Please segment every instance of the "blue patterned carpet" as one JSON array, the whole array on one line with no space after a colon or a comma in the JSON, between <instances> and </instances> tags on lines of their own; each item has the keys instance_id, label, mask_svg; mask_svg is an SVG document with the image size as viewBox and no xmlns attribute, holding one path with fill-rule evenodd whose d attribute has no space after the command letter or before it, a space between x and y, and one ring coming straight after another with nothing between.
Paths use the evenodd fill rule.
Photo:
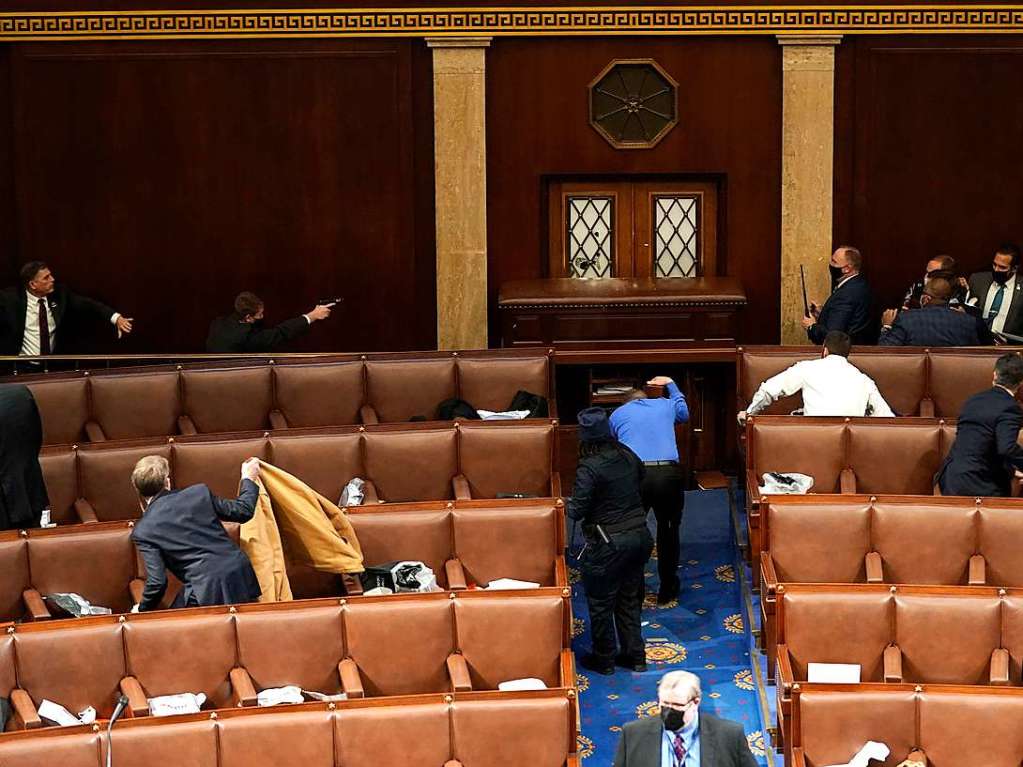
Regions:
<instances>
[{"instance_id":1,"label":"blue patterned carpet","mask_svg":"<svg viewBox=\"0 0 1023 767\"><path fill-rule=\"evenodd\" d=\"M755 674L751 666L751 636L744 614L742 590L736 576L738 558L725 491L687 492L682 535L682 593L679 603L657 608L655 597L657 590L656 560L646 566L647 597L643 615L649 671L640 675L620 668L610 677L578 669L581 710L581 731L579 749L587 767L610 767L622 725L634 718L658 715L656 686L660 677L669 670L684 669L700 675L703 691L701 709L743 723L753 754L766 766L764 741L765 725L761 718ZM572 567L574 626L573 648L577 657L590 649L588 613L577 571Z\"/></svg>"}]
</instances>

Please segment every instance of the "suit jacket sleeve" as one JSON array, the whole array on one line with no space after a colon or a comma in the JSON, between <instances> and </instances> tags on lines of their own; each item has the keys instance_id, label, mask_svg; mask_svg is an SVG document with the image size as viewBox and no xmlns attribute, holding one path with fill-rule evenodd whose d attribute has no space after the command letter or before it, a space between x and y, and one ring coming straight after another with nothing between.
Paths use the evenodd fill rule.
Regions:
<instances>
[{"instance_id":1,"label":"suit jacket sleeve","mask_svg":"<svg viewBox=\"0 0 1023 767\"><path fill-rule=\"evenodd\" d=\"M240 495L235 499L222 499L210 493L216 515L223 520L241 523L249 521L253 516L259 493L257 484L248 479L244 479L241 484Z\"/></svg>"},{"instance_id":2,"label":"suit jacket sleeve","mask_svg":"<svg viewBox=\"0 0 1023 767\"><path fill-rule=\"evenodd\" d=\"M250 335L246 341L246 351L255 353L273 351L282 344L287 342L299 336L307 330L310 324L303 314L297 317L287 320L274 327L261 330Z\"/></svg>"},{"instance_id":3,"label":"suit jacket sleeve","mask_svg":"<svg viewBox=\"0 0 1023 767\"><path fill-rule=\"evenodd\" d=\"M616 751L613 762L612 767L626 767L627 763L626 752L626 742L628 730L623 728L618 742Z\"/></svg>"},{"instance_id":4,"label":"suit jacket sleeve","mask_svg":"<svg viewBox=\"0 0 1023 767\"><path fill-rule=\"evenodd\" d=\"M822 311L818 322L810 328L811 334L811 340L818 344L822 344L828 332L832 330L841 330L847 333L851 331L852 317L854 310L854 303L843 296L839 296L827 306L828 312Z\"/></svg>"},{"instance_id":5,"label":"suit jacket sleeve","mask_svg":"<svg viewBox=\"0 0 1023 767\"><path fill-rule=\"evenodd\" d=\"M895 320L890 330L882 332L879 338L878 346L905 346L909 344L909 335L904 325L901 320L901 314Z\"/></svg>"},{"instance_id":6,"label":"suit jacket sleeve","mask_svg":"<svg viewBox=\"0 0 1023 767\"><path fill-rule=\"evenodd\" d=\"M157 609L167 587L166 567L161 553L158 548L147 543L139 541L134 541L143 561L146 573L146 579L139 611L143 612Z\"/></svg>"},{"instance_id":7,"label":"suit jacket sleeve","mask_svg":"<svg viewBox=\"0 0 1023 767\"><path fill-rule=\"evenodd\" d=\"M72 314L89 313L96 315L109 322L111 318L116 312L108 306L97 300L83 296L78 295L69 290L67 293L67 308Z\"/></svg>"},{"instance_id":8,"label":"suit jacket sleeve","mask_svg":"<svg viewBox=\"0 0 1023 767\"><path fill-rule=\"evenodd\" d=\"M584 520L591 506L596 483L596 478L590 466L584 463L580 463L577 468L572 495L568 502L567 515L571 520Z\"/></svg>"},{"instance_id":9,"label":"suit jacket sleeve","mask_svg":"<svg viewBox=\"0 0 1023 767\"><path fill-rule=\"evenodd\" d=\"M1020 430L1023 425L1023 416L1014 408L996 421L996 438L999 455L1009 464L1017 469L1023 470L1023 449L1017 442Z\"/></svg>"}]
</instances>

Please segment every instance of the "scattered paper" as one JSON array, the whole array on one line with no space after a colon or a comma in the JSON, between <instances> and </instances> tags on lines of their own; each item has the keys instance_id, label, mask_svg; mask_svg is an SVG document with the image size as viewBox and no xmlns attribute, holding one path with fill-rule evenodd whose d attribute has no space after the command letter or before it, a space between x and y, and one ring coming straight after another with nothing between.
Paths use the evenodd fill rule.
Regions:
<instances>
[{"instance_id":1,"label":"scattered paper","mask_svg":"<svg viewBox=\"0 0 1023 767\"><path fill-rule=\"evenodd\" d=\"M807 681L813 683L846 684L858 684L861 680L861 668L859 664L817 663L810 662L808 666Z\"/></svg>"},{"instance_id":2,"label":"scattered paper","mask_svg":"<svg viewBox=\"0 0 1023 767\"><path fill-rule=\"evenodd\" d=\"M183 693L174 695L160 696L148 699L150 714L154 716L167 716L185 714L199 713L202 706L206 701L206 696L202 693Z\"/></svg>"},{"instance_id":3,"label":"scattered paper","mask_svg":"<svg viewBox=\"0 0 1023 767\"><path fill-rule=\"evenodd\" d=\"M846 764L833 765L830 767L868 767L870 760L884 761L889 756L890 750L885 744L878 742L868 741L852 759Z\"/></svg>"},{"instance_id":4,"label":"scattered paper","mask_svg":"<svg viewBox=\"0 0 1023 767\"><path fill-rule=\"evenodd\" d=\"M65 707L51 701L44 699L38 707L38 715L43 719L51 721L60 726L75 726L83 723L79 718L75 716Z\"/></svg>"},{"instance_id":5,"label":"scattered paper","mask_svg":"<svg viewBox=\"0 0 1023 767\"><path fill-rule=\"evenodd\" d=\"M527 418L530 412L529 410L503 411L491 411L482 409L476 411L482 420L521 420Z\"/></svg>"},{"instance_id":6,"label":"scattered paper","mask_svg":"<svg viewBox=\"0 0 1023 767\"><path fill-rule=\"evenodd\" d=\"M91 724L96 720L97 714L95 709L91 705L78 713L79 721L83 724Z\"/></svg>"},{"instance_id":7,"label":"scattered paper","mask_svg":"<svg viewBox=\"0 0 1023 767\"><path fill-rule=\"evenodd\" d=\"M546 684L542 680L535 678L523 678L502 682L498 684L498 690L503 691L543 690L548 689Z\"/></svg>"},{"instance_id":8,"label":"scattered paper","mask_svg":"<svg viewBox=\"0 0 1023 767\"><path fill-rule=\"evenodd\" d=\"M488 590L503 590L526 589L535 589L540 588L540 584L538 583L506 578L501 578L490 582L485 588Z\"/></svg>"},{"instance_id":9,"label":"scattered paper","mask_svg":"<svg viewBox=\"0 0 1023 767\"><path fill-rule=\"evenodd\" d=\"M314 700L326 702L341 701L347 700L348 698L346 693L332 694L324 694L316 691L302 690L303 693Z\"/></svg>"},{"instance_id":10,"label":"scattered paper","mask_svg":"<svg viewBox=\"0 0 1023 767\"><path fill-rule=\"evenodd\" d=\"M257 705L260 707L266 707L284 704L296 704L305 702L302 694L302 690L296 686L290 685L282 687L264 689L257 694Z\"/></svg>"}]
</instances>

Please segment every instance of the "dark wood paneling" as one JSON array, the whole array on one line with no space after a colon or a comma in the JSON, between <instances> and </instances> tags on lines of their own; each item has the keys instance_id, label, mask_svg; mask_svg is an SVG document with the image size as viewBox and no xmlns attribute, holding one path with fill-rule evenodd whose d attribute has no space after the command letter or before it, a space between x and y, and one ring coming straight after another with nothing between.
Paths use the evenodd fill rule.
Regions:
<instances>
[{"instance_id":1,"label":"dark wood paneling","mask_svg":"<svg viewBox=\"0 0 1023 767\"><path fill-rule=\"evenodd\" d=\"M251 289L266 299L268 319L279 320L309 309L317 298L342 294L347 300L331 320L317 324L294 350L344 350L428 348L434 344L432 180L423 182L424 171L432 166L432 107L429 98L429 55L421 41L241 41L209 43L38 44L15 47L12 52L16 204L20 261L43 258L74 290L101 298L137 320L137 332L122 344L91 338L90 348L99 351L164 352L201 350L211 316L227 312L237 291Z\"/></svg>"},{"instance_id":2,"label":"dark wood paneling","mask_svg":"<svg viewBox=\"0 0 1023 767\"><path fill-rule=\"evenodd\" d=\"M940 252L955 256L965 273L987 268L999 241L1023 239L1023 186L1017 181L1023 162L1023 100L1018 95L1023 76L1023 37L903 38L856 38L843 43L837 62L835 239L857 243L864 251L868 276L875 290L878 306L894 306L910 282L921 277L927 260Z\"/></svg>"},{"instance_id":3,"label":"dark wood paneling","mask_svg":"<svg viewBox=\"0 0 1023 767\"><path fill-rule=\"evenodd\" d=\"M741 341L778 341L781 141L781 51L774 38L710 39L617 38L540 40L496 39L488 53L487 111L489 288L492 343L500 341L495 299L502 281L542 277L546 261L545 180L552 176L597 176L613 174L684 175L713 179L719 183L718 273L741 278L749 302L740 319ZM587 84L615 58L654 58L679 84L679 124L652 150L614 150L588 123Z\"/></svg>"}]
</instances>

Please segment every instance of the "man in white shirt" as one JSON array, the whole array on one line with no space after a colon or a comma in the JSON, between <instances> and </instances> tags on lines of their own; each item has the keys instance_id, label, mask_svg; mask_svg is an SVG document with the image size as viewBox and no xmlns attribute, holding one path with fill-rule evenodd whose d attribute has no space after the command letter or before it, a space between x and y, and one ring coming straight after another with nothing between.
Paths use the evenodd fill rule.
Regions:
<instances>
[{"instance_id":1,"label":"man in white shirt","mask_svg":"<svg viewBox=\"0 0 1023 767\"><path fill-rule=\"evenodd\" d=\"M1023 283L1019 279L1017 273L1020 257L1020 250L1014 243L1004 243L998 247L993 258L991 270L972 274L969 278L970 297L967 302L980 308L980 317L987 322L992 333L1009 333L1015 335L1023 335L1023 323L1020 316L1020 311L1023 306Z\"/></svg>"},{"instance_id":2,"label":"man in white shirt","mask_svg":"<svg viewBox=\"0 0 1023 767\"><path fill-rule=\"evenodd\" d=\"M891 417L895 415L879 392L874 381L847 361L851 346L850 336L840 331L830 331L825 338L821 358L799 362L761 384L747 409L738 414L739 424L744 424L747 417L759 413L779 398L802 392L805 416L862 416Z\"/></svg>"},{"instance_id":3,"label":"man in white shirt","mask_svg":"<svg viewBox=\"0 0 1023 767\"><path fill-rule=\"evenodd\" d=\"M23 266L20 272L21 288L4 290L0 295L0 355L42 356L55 353L68 321L85 314L93 314L106 320L116 327L119 337L132 331L132 319L121 315L99 301L75 294L63 286L58 286L49 267L44 262L34 261Z\"/></svg>"}]
</instances>

